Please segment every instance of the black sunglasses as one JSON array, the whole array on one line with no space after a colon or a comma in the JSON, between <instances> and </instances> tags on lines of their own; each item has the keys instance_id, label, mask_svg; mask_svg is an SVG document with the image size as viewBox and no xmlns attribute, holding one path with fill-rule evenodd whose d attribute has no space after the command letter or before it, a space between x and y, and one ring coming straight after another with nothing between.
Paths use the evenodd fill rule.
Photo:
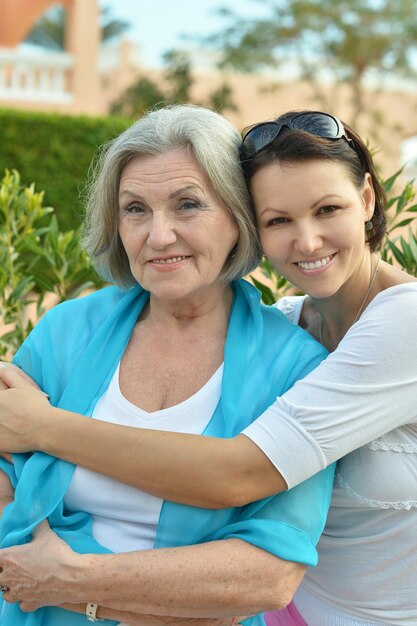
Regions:
<instances>
[{"instance_id":1,"label":"black sunglasses","mask_svg":"<svg viewBox=\"0 0 417 626\"><path fill-rule=\"evenodd\" d=\"M332 115L327 113L314 111L298 113L279 122L273 121L261 123L251 127L246 133L244 132L242 142L240 149L240 155L242 162L252 158L258 153L271 145L274 141L284 129L291 130L301 130L316 136L332 140L345 139L354 151L355 149L353 142L346 134L343 124L339 119Z\"/></svg>"}]
</instances>

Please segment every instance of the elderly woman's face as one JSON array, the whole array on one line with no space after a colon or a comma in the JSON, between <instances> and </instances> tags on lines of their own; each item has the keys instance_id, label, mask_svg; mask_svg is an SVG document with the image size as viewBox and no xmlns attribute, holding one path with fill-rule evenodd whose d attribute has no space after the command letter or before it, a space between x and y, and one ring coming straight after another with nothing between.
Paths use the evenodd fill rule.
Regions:
<instances>
[{"instance_id":1,"label":"elderly woman's face","mask_svg":"<svg viewBox=\"0 0 417 626\"><path fill-rule=\"evenodd\" d=\"M192 296L219 284L218 278L230 253L238 239L238 228L223 201L219 199L206 175L200 168L193 155L182 149L177 149L156 157L134 157L123 170L119 188L119 234L128 257L132 273L139 284L153 295L164 299L176 299Z\"/></svg>"}]
</instances>

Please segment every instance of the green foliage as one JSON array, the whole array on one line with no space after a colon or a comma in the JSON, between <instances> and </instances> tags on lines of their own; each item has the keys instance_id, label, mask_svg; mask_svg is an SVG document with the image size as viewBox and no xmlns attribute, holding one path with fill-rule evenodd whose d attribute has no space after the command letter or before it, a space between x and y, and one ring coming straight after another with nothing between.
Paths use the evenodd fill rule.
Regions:
<instances>
[{"instance_id":1,"label":"green foliage","mask_svg":"<svg viewBox=\"0 0 417 626\"><path fill-rule=\"evenodd\" d=\"M152 80L146 77L141 77L131 85L111 104L110 113L113 115L119 115L132 118L136 117L140 117L150 109L155 109L165 105L165 95L156 83Z\"/></svg>"},{"instance_id":2,"label":"green foliage","mask_svg":"<svg viewBox=\"0 0 417 626\"><path fill-rule=\"evenodd\" d=\"M146 77L141 76L118 97L112 104L110 110L111 114L122 115L133 119L142 116L148 109L159 108L168 104L191 102L211 107L218 111L233 110L237 112L237 108L232 98L232 90L229 84L225 82L209 94L206 102L196 102L191 95L191 89L195 81L192 72L192 65L187 53L181 50L169 50L163 56L165 67L163 78L164 88L160 83Z\"/></svg>"},{"instance_id":3,"label":"green foliage","mask_svg":"<svg viewBox=\"0 0 417 626\"><path fill-rule=\"evenodd\" d=\"M413 182L408 182L399 194L389 197L387 219L388 225L386 238L380 253L382 259L391 264L399 266L406 272L417 277L417 215L416 192L413 186ZM259 289L262 295L262 301L267 304L272 304L289 291L295 293L294 287L283 277L277 271L265 257L261 262L260 269L266 279L266 283L261 282L258 278L252 275L250 277L255 286ZM401 169L383 183L385 192L389 195L402 172Z\"/></svg>"},{"instance_id":4,"label":"green foliage","mask_svg":"<svg viewBox=\"0 0 417 626\"><path fill-rule=\"evenodd\" d=\"M232 89L228 83L223 82L219 87L209 94L208 101L208 105L213 109L217 111L227 110L232 111L238 111L238 107L236 105L233 100L233 94Z\"/></svg>"},{"instance_id":5,"label":"green foliage","mask_svg":"<svg viewBox=\"0 0 417 626\"><path fill-rule=\"evenodd\" d=\"M98 287L101 283L91 266L88 258L80 243L80 229L64 232L60 231L57 219L52 208L43 206L43 192L36 192L33 184L28 187L21 186L19 172L7 170L0 184L0 357L11 357L33 327L33 316L37 317L44 312L46 298L52 299L57 303L67 299L76 297L85 289Z\"/></svg>"},{"instance_id":6,"label":"green foliage","mask_svg":"<svg viewBox=\"0 0 417 626\"><path fill-rule=\"evenodd\" d=\"M391 197L388 204L389 208L388 235L385 245L382 251L382 258L392 264L396 263L405 271L417 277L417 214L416 193L412 182L408 182L400 194ZM393 186L402 172L402 170L401 169L385 182L384 187L387 193L391 190Z\"/></svg>"},{"instance_id":7,"label":"green foliage","mask_svg":"<svg viewBox=\"0 0 417 626\"><path fill-rule=\"evenodd\" d=\"M265 284L252 275L250 276L251 280L261 293L262 297L262 301L266 304L271 305L275 303L277 299L285 295L292 287L288 280L281 276L266 257L264 257L261 262L260 267L261 272L267 280L267 284Z\"/></svg>"},{"instance_id":8,"label":"green foliage","mask_svg":"<svg viewBox=\"0 0 417 626\"><path fill-rule=\"evenodd\" d=\"M175 49L165 52L163 59L166 67L165 72L165 80L169 86L167 97L168 101L173 102L186 102L189 98L190 90L194 81L192 77L192 68L189 56L184 51Z\"/></svg>"},{"instance_id":9,"label":"green foliage","mask_svg":"<svg viewBox=\"0 0 417 626\"><path fill-rule=\"evenodd\" d=\"M0 109L0 125L2 137L0 145L0 171L17 169L24 181L36 181L38 188L45 189L45 203L56 208L60 226L65 230L75 228L81 223L82 206L80 192L84 186L88 170L92 159L99 146L126 129L130 122L119 118L96 118L4 110Z\"/></svg>"},{"instance_id":10,"label":"green foliage","mask_svg":"<svg viewBox=\"0 0 417 626\"><path fill-rule=\"evenodd\" d=\"M39 46L55 50L63 50L65 46L66 12L64 6L58 5L51 8L40 18L26 38L26 42L32 43ZM104 42L119 36L125 32L129 27L128 23L120 20L111 18L109 6L101 9L100 14L100 18L101 40Z\"/></svg>"},{"instance_id":11,"label":"green foliage","mask_svg":"<svg viewBox=\"0 0 417 626\"><path fill-rule=\"evenodd\" d=\"M334 109L334 92L330 94L330 102L320 82L321 78L330 76L335 84L340 83L349 85L352 95L353 114L351 121L354 126L363 108L363 95L365 83L372 71L380 78L400 73L409 75L415 71L414 55L417 49L417 0L404 0L395 3L389 0L288 0L252 0L258 12L246 19L225 8L221 10L226 24L223 30L205 39L206 43L218 49L222 56L221 67L231 67L243 71L254 71L264 67L280 67L289 62L291 66L298 64L302 76L312 83L315 98L323 108Z\"/></svg>"}]
</instances>

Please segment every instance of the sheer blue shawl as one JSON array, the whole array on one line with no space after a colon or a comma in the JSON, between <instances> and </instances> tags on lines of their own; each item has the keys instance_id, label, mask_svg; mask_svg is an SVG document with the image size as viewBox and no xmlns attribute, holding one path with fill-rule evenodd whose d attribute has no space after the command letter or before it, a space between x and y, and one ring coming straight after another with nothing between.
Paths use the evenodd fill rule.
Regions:
<instances>
[{"instance_id":1,"label":"sheer blue shawl","mask_svg":"<svg viewBox=\"0 0 417 626\"><path fill-rule=\"evenodd\" d=\"M54 308L39 322L17 354L15 360L49 395L53 405L87 415L91 414L98 399L104 392L126 347L137 319L150 295L138 286L126 292L114 287L106 288L86 297L64 303ZM240 432L267 408L272 402L312 369L326 356L326 351L303 330L291 324L278 310L260 304L258 292L247 281L241 280L233 284L234 296L225 348L221 399L204 433L215 437L232 437ZM155 544L155 548L185 545L234 537L247 541L284 559L313 565L317 563L316 545L323 529L330 502L334 470L333 465L290 491L236 509L208 510L165 501L162 507ZM93 539L91 517L83 512L72 513L65 510L63 500L74 470L73 465L37 451L32 455L14 455L14 466L0 459L0 467L7 472L15 489L15 500L5 510L0 523L1 548L31 541L31 532L47 517L53 530L77 552L103 553L108 552ZM2 604L0 622L1 626L76 626L87 623L85 616L53 607L47 607L28 614L21 612L18 605ZM252 626L263 623L262 616L248 621ZM294 449L294 463L298 453ZM116 623L107 620L107 626Z\"/></svg>"}]
</instances>

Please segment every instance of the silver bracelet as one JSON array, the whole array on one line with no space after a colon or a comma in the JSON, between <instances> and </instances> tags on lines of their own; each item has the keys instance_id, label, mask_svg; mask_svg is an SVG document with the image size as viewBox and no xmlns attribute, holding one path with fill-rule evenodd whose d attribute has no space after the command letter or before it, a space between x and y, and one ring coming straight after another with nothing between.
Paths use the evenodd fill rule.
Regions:
<instances>
[{"instance_id":1,"label":"silver bracelet","mask_svg":"<svg viewBox=\"0 0 417 626\"><path fill-rule=\"evenodd\" d=\"M97 618L96 615L98 607L98 605L94 603L87 603L86 608L86 614L87 620L91 622L104 621L104 620Z\"/></svg>"}]
</instances>

